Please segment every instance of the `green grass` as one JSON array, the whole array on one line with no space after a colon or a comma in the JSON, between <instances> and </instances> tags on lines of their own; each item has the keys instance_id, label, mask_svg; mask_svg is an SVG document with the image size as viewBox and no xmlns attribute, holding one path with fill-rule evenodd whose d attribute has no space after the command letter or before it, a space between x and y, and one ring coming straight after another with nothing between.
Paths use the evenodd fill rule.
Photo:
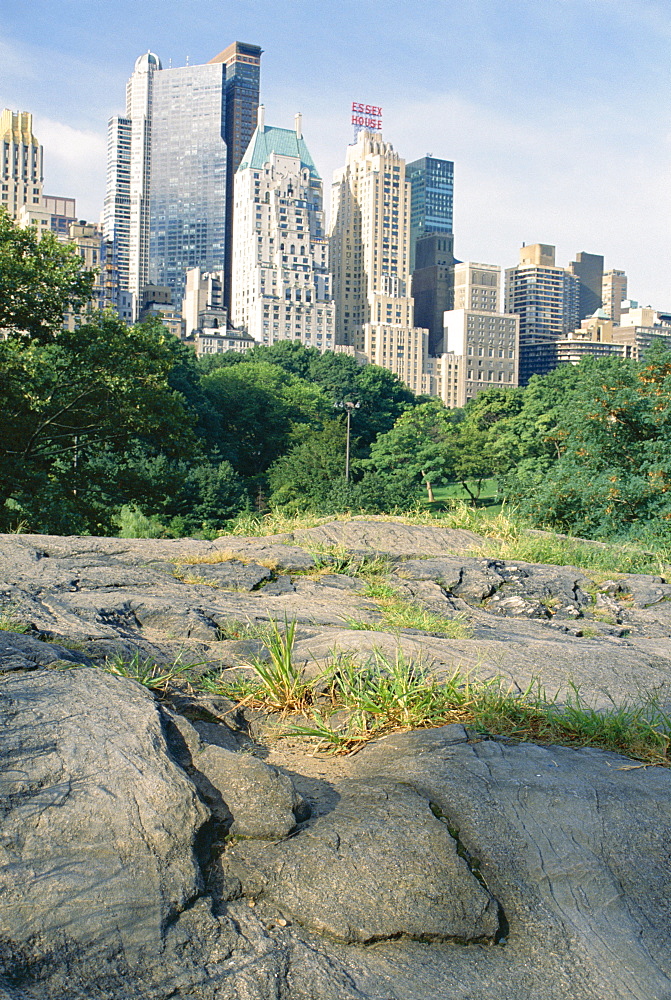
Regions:
<instances>
[{"instance_id":1,"label":"green grass","mask_svg":"<svg viewBox=\"0 0 671 1000\"><path fill-rule=\"evenodd\" d=\"M350 616L342 616L345 622L351 629L385 631L394 633L409 629L453 639L467 638L473 633L464 614L459 614L451 619L424 608L420 605L403 597L393 583L374 572L368 579L364 595L376 603L381 620L373 624Z\"/></svg>"},{"instance_id":2,"label":"green grass","mask_svg":"<svg viewBox=\"0 0 671 1000\"><path fill-rule=\"evenodd\" d=\"M589 746L621 753L647 765L671 766L671 719L652 698L599 711L584 702L576 686L561 703L557 695L549 698L537 679L521 694L500 678L478 680L458 670L440 680L426 665L406 658L400 648L392 658L376 650L362 661L352 654L335 654L327 670L308 682L293 657L296 623L285 621L283 627L272 621L263 643L269 658L253 658L247 665L256 675L228 683L222 673L188 677L193 690L222 696L274 713L300 713L306 722L291 727L284 733L317 739L319 749L334 753L351 753L372 739L393 732L461 723L480 736L579 747ZM121 656L109 659L104 668L117 676L130 677L152 690L165 694L196 665L177 662L165 668L137 655L129 659Z\"/></svg>"},{"instance_id":3,"label":"green grass","mask_svg":"<svg viewBox=\"0 0 671 1000\"><path fill-rule=\"evenodd\" d=\"M502 541L489 540L482 548L482 554L494 558L557 565L572 565L587 571L593 571L600 574L625 573L641 573L655 575L668 575L669 567L663 554L657 555L632 546L601 544L570 537L563 538L549 534L532 534L522 530L516 538L511 537Z\"/></svg>"},{"instance_id":4,"label":"green grass","mask_svg":"<svg viewBox=\"0 0 671 1000\"><path fill-rule=\"evenodd\" d=\"M487 737L512 739L516 741L584 747L588 746L619 753L651 765L671 765L671 719L652 698L638 705L626 704L601 712L584 703L577 688L572 689L564 703L547 696L539 681L533 681L521 695L499 678L477 682L459 671L439 681L423 665L407 661L400 650L392 660L377 651L371 660L360 664L351 656L337 658L319 690L327 689L332 713L349 710L346 727L330 725L328 712L322 707L313 712L313 717L307 724L292 727L291 732L319 740L319 748L334 753L351 752L370 740L391 732L460 723Z\"/></svg>"},{"instance_id":5,"label":"green grass","mask_svg":"<svg viewBox=\"0 0 671 1000\"><path fill-rule=\"evenodd\" d=\"M232 640L254 641L262 643L268 642L274 634L272 622L232 619L224 620L218 623L218 634L217 638L221 641Z\"/></svg>"},{"instance_id":6,"label":"green grass","mask_svg":"<svg viewBox=\"0 0 671 1000\"><path fill-rule=\"evenodd\" d=\"M102 667L105 671L117 676L134 680L150 690L166 694L174 685L177 680L182 679L194 668L203 665L199 663L182 663L179 658L168 666L158 664L149 658L144 658L137 653L130 658L121 654L107 658Z\"/></svg>"},{"instance_id":7,"label":"green grass","mask_svg":"<svg viewBox=\"0 0 671 1000\"><path fill-rule=\"evenodd\" d=\"M24 634L30 632L30 626L21 621L17 613L11 606L6 605L0 608L0 631L6 631Z\"/></svg>"}]
</instances>

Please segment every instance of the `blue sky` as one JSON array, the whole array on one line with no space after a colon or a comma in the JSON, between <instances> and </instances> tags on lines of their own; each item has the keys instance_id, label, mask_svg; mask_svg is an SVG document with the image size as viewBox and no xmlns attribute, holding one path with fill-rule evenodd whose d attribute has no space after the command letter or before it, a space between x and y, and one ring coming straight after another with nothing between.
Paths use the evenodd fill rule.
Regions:
<instances>
[{"instance_id":1,"label":"blue sky","mask_svg":"<svg viewBox=\"0 0 671 1000\"><path fill-rule=\"evenodd\" d=\"M417 0L413 4L379 0L274 3L256 0L3 0L0 16L0 106L32 111L45 154L45 191L77 197L79 215L95 220L102 206L107 118L124 110L125 84L138 54L151 48L166 66L205 62L235 39L262 45L262 94L268 124L291 127L295 111L302 111L305 138L324 180L327 203L332 170L341 164L350 138L349 109L352 99L383 106L384 135L407 161L428 153L455 160L455 250L459 258L512 266L523 241L556 244L558 263L565 264L580 250L604 254L607 267L623 268L629 276L630 295L645 304L671 310L671 1L663 0Z\"/></svg>"}]
</instances>

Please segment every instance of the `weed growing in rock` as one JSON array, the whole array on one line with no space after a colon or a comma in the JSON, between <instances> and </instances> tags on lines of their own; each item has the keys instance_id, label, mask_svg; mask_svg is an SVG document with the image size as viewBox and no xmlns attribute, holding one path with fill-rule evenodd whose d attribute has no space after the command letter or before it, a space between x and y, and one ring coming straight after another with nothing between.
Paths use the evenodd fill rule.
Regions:
<instances>
[{"instance_id":1,"label":"weed growing in rock","mask_svg":"<svg viewBox=\"0 0 671 1000\"><path fill-rule=\"evenodd\" d=\"M578 688L573 687L564 703L547 696L539 681L535 680L521 693L507 685L502 678L476 680L458 670L448 677L438 679L423 665L408 661L399 650L393 660L376 650L372 659L362 664L351 656L337 657L328 673L319 681L319 688L330 701L330 717L315 696L316 711L308 724L292 727L293 733L318 739L320 748L333 753L352 752L369 740L393 731L441 726L459 722L486 737L583 747L590 746L627 755L648 764L671 766L671 717L651 698L638 705L628 704L601 711L584 704Z\"/></svg>"},{"instance_id":2,"label":"weed growing in rock","mask_svg":"<svg viewBox=\"0 0 671 1000\"><path fill-rule=\"evenodd\" d=\"M376 574L370 574L364 595L377 603L381 620L373 625L367 622L347 616L343 619L351 629L397 632L408 629L455 639L466 638L473 634L465 614L461 613L451 619L429 610L414 602L404 598L390 581Z\"/></svg>"},{"instance_id":3,"label":"weed growing in rock","mask_svg":"<svg viewBox=\"0 0 671 1000\"><path fill-rule=\"evenodd\" d=\"M136 652L130 659L120 654L106 659L103 665L103 669L117 676L128 678L136 681L150 690L165 694L174 683L195 667L201 663L183 663L178 659L170 666L160 665L148 658L143 658Z\"/></svg>"},{"instance_id":4,"label":"weed growing in rock","mask_svg":"<svg viewBox=\"0 0 671 1000\"><path fill-rule=\"evenodd\" d=\"M293 648L295 639L296 621L289 622L285 619L284 631L273 620L270 635L262 642L268 654L268 661L257 656L242 666L250 666L259 677L263 691L264 700L267 706L273 709L283 711L292 711L301 710L309 700L309 686L304 682L302 669L293 662Z\"/></svg>"},{"instance_id":5,"label":"weed growing in rock","mask_svg":"<svg viewBox=\"0 0 671 1000\"><path fill-rule=\"evenodd\" d=\"M30 632L30 626L22 622L15 609L9 605L3 605L0 609L0 631L6 631L24 634Z\"/></svg>"}]
</instances>

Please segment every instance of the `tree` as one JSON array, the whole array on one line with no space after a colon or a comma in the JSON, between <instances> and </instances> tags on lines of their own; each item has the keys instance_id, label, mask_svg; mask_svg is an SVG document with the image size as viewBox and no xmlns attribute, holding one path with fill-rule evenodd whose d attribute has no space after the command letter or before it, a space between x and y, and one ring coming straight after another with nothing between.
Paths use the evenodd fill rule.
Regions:
<instances>
[{"instance_id":1,"label":"tree","mask_svg":"<svg viewBox=\"0 0 671 1000\"><path fill-rule=\"evenodd\" d=\"M605 537L626 533L654 523L658 532L671 522L671 356L658 351L641 364L622 359L586 359L561 377L557 372L529 384L523 408L514 422L528 430L527 452L510 481L509 493L536 522L569 531ZM558 384L565 389L563 396L556 393ZM532 443L532 427L537 441Z\"/></svg>"},{"instance_id":2,"label":"tree","mask_svg":"<svg viewBox=\"0 0 671 1000\"><path fill-rule=\"evenodd\" d=\"M8 331L11 336L46 342L60 331L64 313L70 308L78 309L90 300L94 274L84 270L82 261L72 246L60 244L52 233L39 234L34 227L22 229L15 225L4 209L0 209L0 329Z\"/></svg>"},{"instance_id":3,"label":"tree","mask_svg":"<svg viewBox=\"0 0 671 1000\"><path fill-rule=\"evenodd\" d=\"M322 428L308 432L301 441L274 462L268 473L268 481L271 488L270 502L274 506L285 506L290 504L298 508L307 509L319 506L334 484L344 477L345 433L343 426L335 420L328 420Z\"/></svg>"},{"instance_id":4,"label":"tree","mask_svg":"<svg viewBox=\"0 0 671 1000\"><path fill-rule=\"evenodd\" d=\"M128 327L112 315L100 314L98 320L73 331L61 331L48 342L11 338L0 343L0 520L10 524L12 517L29 517L32 528L48 530L47 497L53 498L52 511L61 507L66 521L58 523L57 530L75 531L76 511L80 511L87 531L96 528L95 483L90 480L91 464L104 452L109 462L124 455L128 448L139 442L146 453L187 454L198 448L192 428L196 417L189 412L182 396L169 385L169 378L181 351L178 341L162 327Z\"/></svg>"},{"instance_id":5,"label":"tree","mask_svg":"<svg viewBox=\"0 0 671 1000\"><path fill-rule=\"evenodd\" d=\"M425 485L429 501L434 501L433 486L446 480L450 474L454 462L452 450L454 432L453 417L440 401L434 400L417 406L401 415L389 432L380 435L371 447L370 466L377 470L391 474L396 478L407 480L408 485L418 480Z\"/></svg>"},{"instance_id":6,"label":"tree","mask_svg":"<svg viewBox=\"0 0 671 1000\"><path fill-rule=\"evenodd\" d=\"M302 426L318 426L329 411L328 402L319 388L267 362L245 360L237 365L218 368L203 376L202 386L216 420L216 428L210 440L211 445L216 446L221 457L229 461L241 475L249 477L259 476L290 446L295 435Z\"/></svg>"}]
</instances>

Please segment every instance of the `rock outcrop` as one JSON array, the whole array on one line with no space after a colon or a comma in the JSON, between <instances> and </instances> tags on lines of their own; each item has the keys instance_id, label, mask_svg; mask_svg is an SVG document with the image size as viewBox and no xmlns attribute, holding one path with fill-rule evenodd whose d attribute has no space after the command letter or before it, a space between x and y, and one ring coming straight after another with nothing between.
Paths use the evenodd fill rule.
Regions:
<instances>
[{"instance_id":1,"label":"rock outcrop","mask_svg":"<svg viewBox=\"0 0 671 1000\"><path fill-rule=\"evenodd\" d=\"M370 743L352 758L319 758L299 739L282 746L258 738L258 720L224 698L194 694L188 685L166 702L133 681L98 669L105 657L138 655L167 666L179 658L195 672L218 668L234 676L255 646L255 627L267 621L297 621L296 658L313 672L337 650L366 655L380 648L429 661L437 676L467 666L482 677L501 675L521 689L534 677L560 698L574 685L597 706L653 694L661 705L671 705L671 587L660 577L621 574L605 581L580 570L490 559L472 552L478 538L470 533L355 519L274 538L171 541L2 536L0 578L5 628L0 633L0 799L0 1000L165 1000L184 997L217 1000L485 1000L671 1000L671 769L645 766L611 753L487 740L460 726L401 733ZM463 624L459 639L417 631L384 632L381 610L352 569L361 560L383 556L397 591L407 602Z\"/></svg>"}]
</instances>

